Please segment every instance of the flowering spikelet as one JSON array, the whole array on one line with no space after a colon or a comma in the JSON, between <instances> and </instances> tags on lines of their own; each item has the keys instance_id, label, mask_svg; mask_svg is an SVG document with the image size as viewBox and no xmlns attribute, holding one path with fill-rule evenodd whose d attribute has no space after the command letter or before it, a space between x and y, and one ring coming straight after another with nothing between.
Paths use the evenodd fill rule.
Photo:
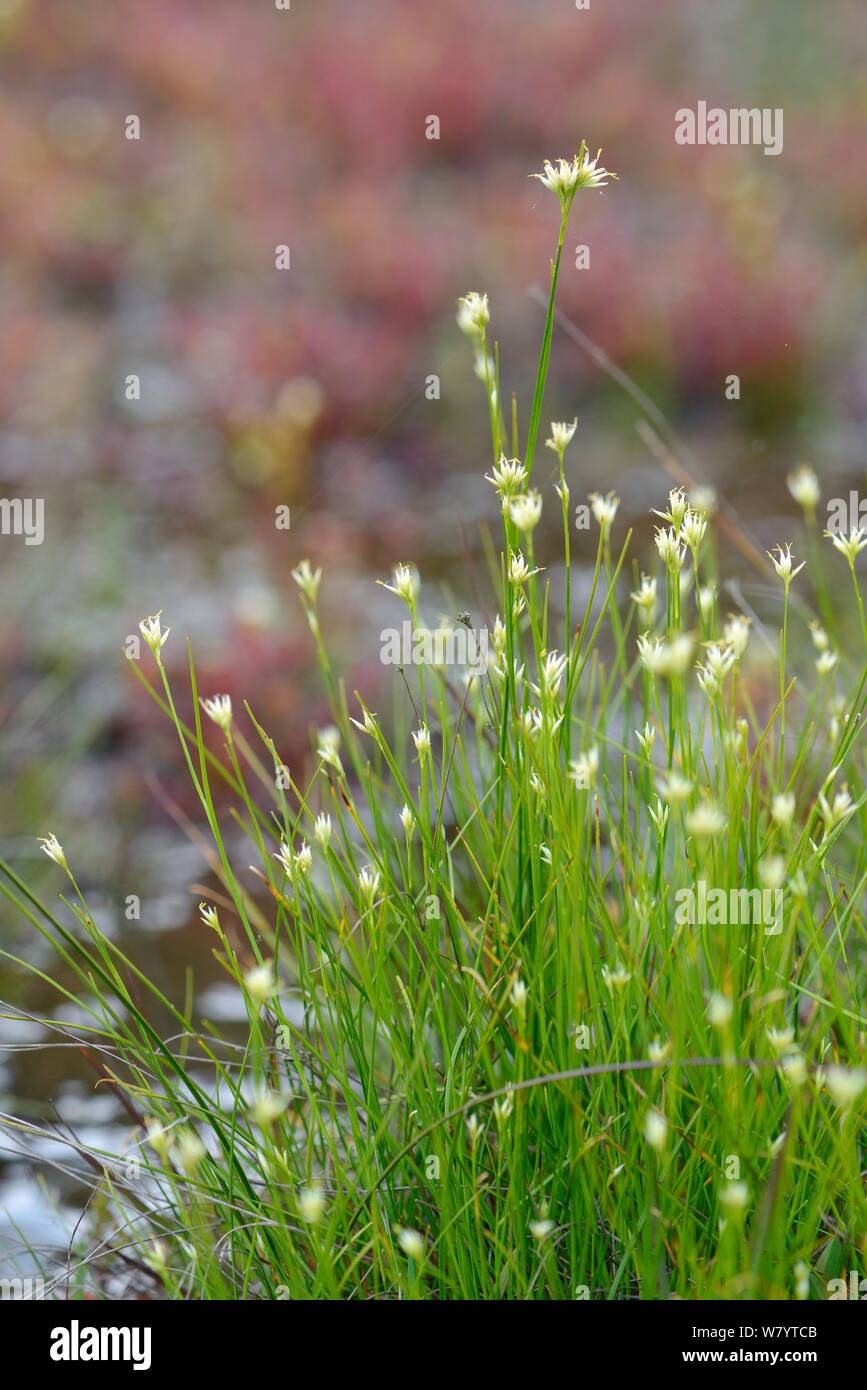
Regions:
<instances>
[{"instance_id":1,"label":"flowering spikelet","mask_svg":"<svg viewBox=\"0 0 867 1390\"><path fill-rule=\"evenodd\" d=\"M162 633L160 620L161 612L156 615L143 620L139 624L140 630L145 641L159 661L161 650L170 633L171 628Z\"/></svg>"},{"instance_id":2,"label":"flowering spikelet","mask_svg":"<svg viewBox=\"0 0 867 1390\"><path fill-rule=\"evenodd\" d=\"M545 159L543 172L530 176L539 180L548 190L556 193L564 205L579 188L605 187L609 178L617 179L617 175L598 165L601 149L597 153L596 159L590 160L586 142L582 141L580 151L571 162L561 157L554 162Z\"/></svg>"},{"instance_id":3,"label":"flowering spikelet","mask_svg":"<svg viewBox=\"0 0 867 1390\"><path fill-rule=\"evenodd\" d=\"M231 700L228 695L224 694L202 700L202 707L209 718L221 728L228 733L233 717Z\"/></svg>"}]
</instances>

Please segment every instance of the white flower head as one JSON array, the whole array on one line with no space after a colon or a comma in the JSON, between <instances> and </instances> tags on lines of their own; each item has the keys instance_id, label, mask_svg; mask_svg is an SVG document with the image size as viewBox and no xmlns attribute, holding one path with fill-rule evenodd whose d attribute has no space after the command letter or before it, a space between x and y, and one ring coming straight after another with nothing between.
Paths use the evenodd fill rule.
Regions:
<instances>
[{"instance_id":1,"label":"white flower head","mask_svg":"<svg viewBox=\"0 0 867 1390\"><path fill-rule=\"evenodd\" d=\"M172 1138L171 1132L152 1119L148 1119L146 1126L146 1141L161 1158L165 1159L171 1146Z\"/></svg>"},{"instance_id":2,"label":"white flower head","mask_svg":"<svg viewBox=\"0 0 867 1390\"><path fill-rule=\"evenodd\" d=\"M867 545L867 534L859 527L851 530L849 536L845 537L839 533L825 532L830 538L835 548L846 557L850 565L854 565L855 558Z\"/></svg>"},{"instance_id":3,"label":"white flower head","mask_svg":"<svg viewBox=\"0 0 867 1390\"><path fill-rule=\"evenodd\" d=\"M599 525L603 537L609 537L612 524L620 504L620 500L612 490L604 497L595 492L588 495L594 517Z\"/></svg>"},{"instance_id":4,"label":"white flower head","mask_svg":"<svg viewBox=\"0 0 867 1390\"><path fill-rule=\"evenodd\" d=\"M325 1205L325 1199L322 1190L319 1186L311 1186L300 1190L298 1197L298 1208L301 1219L308 1225L317 1225L324 1213Z\"/></svg>"},{"instance_id":5,"label":"white flower head","mask_svg":"<svg viewBox=\"0 0 867 1390\"><path fill-rule=\"evenodd\" d=\"M668 1131L668 1125L664 1116L658 1110L652 1109L647 1112L644 1124L644 1136L650 1146L657 1152L662 1152L666 1147Z\"/></svg>"},{"instance_id":6,"label":"white flower head","mask_svg":"<svg viewBox=\"0 0 867 1390\"><path fill-rule=\"evenodd\" d=\"M651 613L655 605L657 597L657 582L655 578L651 578L642 573L638 590L630 593L630 597L637 606L643 610L645 623L649 625Z\"/></svg>"},{"instance_id":7,"label":"white flower head","mask_svg":"<svg viewBox=\"0 0 867 1390\"><path fill-rule=\"evenodd\" d=\"M493 1106L494 1119L499 1129L502 1127L512 1114L514 1105L514 1097L510 1090L502 1099L494 1101Z\"/></svg>"},{"instance_id":8,"label":"white flower head","mask_svg":"<svg viewBox=\"0 0 867 1390\"><path fill-rule=\"evenodd\" d=\"M458 299L458 308L457 321L462 332L472 337L478 337L482 332L490 319L490 315L487 294L481 295L476 292L470 292Z\"/></svg>"},{"instance_id":9,"label":"white flower head","mask_svg":"<svg viewBox=\"0 0 867 1390\"><path fill-rule=\"evenodd\" d=\"M654 513L669 522L675 536L679 533L683 519L688 509L688 504L683 487L670 490L668 497L668 508L665 512L653 509Z\"/></svg>"},{"instance_id":10,"label":"white flower head","mask_svg":"<svg viewBox=\"0 0 867 1390\"><path fill-rule=\"evenodd\" d=\"M509 511L512 522L521 531L527 533L531 532L537 524L541 516L542 504L541 494L537 490L532 490L528 493L511 498Z\"/></svg>"},{"instance_id":11,"label":"white flower head","mask_svg":"<svg viewBox=\"0 0 867 1390\"><path fill-rule=\"evenodd\" d=\"M663 800L671 806L677 806L683 804L691 794L694 788L693 782L685 778L676 769L672 769L660 788Z\"/></svg>"},{"instance_id":12,"label":"white flower head","mask_svg":"<svg viewBox=\"0 0 867 1390\"><path fill-rule=\"evenodd\" d=\"M851 816L854 809L851 796L848 790L848 786L844 782L830 804L824 794L820 794L818 801L820 812L825 825L825 836L829 835L833 829Z\"/></svg>"},{"instance_id":13,"label":"white flower head","mask_svg":"<svg viewBox=\"0 0 867 1390\"><path fill-rule=\"evenodd\" d=\"M670 807L663 804L662 800L657 796L654 808L648 807L648 812L660 838L664 833L670 816Z\"/></svg>"},{"instance_id":14,"label":"white flower head","mask_svg":"<svg viewBox=\"0 0 867 1390\"><path fill-rule=\"evenodd\" d=\"M538 568L530 569L520 550L510 556L509 576L512 582L517 585L523 584L528 579L540 572Z\"/></svg>"},{"instance_id":15,"label":"white flower head","mask_svg":"<svg viewBox=\"0 0 867 1390\"><path fill-rule=\"evenodd\" d=\"M160 660L160 652L170 633L171 628L162 633L160 621L162 610L158 614L143 620L138 624L144 640L158 660Z\"/></svg>"},{"instance_id":16,"label":"white flower head","mask_svg":"<svg viewBox=\"0 0 867 1390\"><path fill-rule=\"evenodd\" d=\"M416 750L420 758L429 753L431 749L431 739L428 727L424 724L417 730L412 732L411 736Z\"/></svg>"},{"instance_id":17,"label":"white flower head","mask_svg":"<svg viewBox=\"0 0 867 1390\"><path fill-rule=\"evenodd\" d=\"M360 721L350 716L351 722L360 730L372 736L376 736L379 732L376 722L377 715L369 711L362 706L363 719Z\"/></svg>"},{"instance_id":18,"label":"white flower head","mask_svg":"<svg viewBox=\"0 0 867 1390\"><path fill-rule=\"evenodd\" d=\"M746 648L749 639L750 619L742 615L730 615L725 624L723 630L724 639L732 649L734 659L739 660Z\"/></svg>"},{"instance_id":19,"label":"white flower head","mask_svg":"<svg viewBox=\"0 0 867 1390\"><path fill-rule=\"evenodd\" d=\"M483 1134L483 1127L475 1112L471 1112L466 1121L466 1125L468 1137L471 1147L475 1148Z\"/></svg>"},{"instance_id":20,"label":"white flower head","mask_svg":"<svg viewBox=\"0 0 867 1390\"><path fill-rule=\"evenodd\" d=\"M856 1069L849 1069L839 1066L829 1066L825 1074L825 1084L835 1104L843 1110L849 1110L867 1085L867 1071Z\"/></svg>"},{"instance_id":21,"label":"white flower head","mask_svg":"<svg viewBox=\"0 0 867 1390\"><path fill-rule=\"evenodd\" d=\"M309 559L303 559L295 570L291 571L292 578L311 603L315 604L322 573L321 567L314 572L311 567Z\"/></svg>"},{"instance_id":22,"label":"white flower head","mask_svg":"<svg viewBox=\"0 0 867 1390\"><path fill-rule=\"evenodd\" d=\"M817 673L822 676L829 674L835 667L839 658L837 653L828 650L820 653L815 663Z\"/></svg>"},{"instance_id":23,"label":"white flower head","mask_svg":"<svg viewBox=\"0 0 867 1390\"><path fill-rule=\"evenodd\" d=\"M685 559L686 551L679 541L679 533L672 526L665 528L656 528L655 543L662 559L669 571L673 573L679 572L683 565Z\"/></svg>"},{"instance_id":24,"label":"white flower head","mask_svg":"<svg viewBox=\"0 0 867 1390\"><path fill-rule=\"evenodd\" d=\"M491 474L485 474L486 480L490 482L504 498L510 498L519 493L523 486L526 478L526 470L524 465L518 458L506 459L505 455L501 455L499 461L493 468Z\"/></svg>"},{"instance_id":25,"label":"white flower head","mask_svg":"<svg viewBox=\"0 0 867 1390\"><path fill-rule=\"evenodd\" d=\"M207 1149L194 1130L186 1129L181 1131L177 1138L176 1153L178 1161L186 1174L192 1176L207 1156Z\"/></svg>"},{"instance_id":26,"label":"white flower head","mask_svg":"<svg viewBox=\"0 0 867 1390\"><path fill-rule=\"evenodd\" d=\"M786 860L780 855L766 855L759 864L759 876L762 887L771 890L777 890L781 888L785 880L786 870Z\"/></svg>"},{"instance_id":27,"label":"white flower head","mask_svg":"<svg viewBox=\"0 0 867 1390\"><path fill-rule=\"evenodd\" d=\"M540 1242L546 1239L555 1228L555 1223L547 1218L530 1221L528 1228L533 1239Z\"/></svg>"},{"instance_id":28,"label":"white flower head","mask_svg":"<svg viewBox=\"0 0 867 1390\"><path fill-rule=\"evenodd\" d=\"M652 675L675 676L683 674L690 664L695 644L693 634L677 633L672 642L666 643L657 638L652 641L643 633L636 639L641 663Z\"/></svg>"},{"instance_id":29,"label":"white flower head","mask_svg":"<svg viewBox=\"0 0 867 1390\"><path fill-rule=\"evenodd\" d=\"M788 490L795 501L810 515L814 512L820 498L820 490L817 475L809 465L801 465L786 477Z\"/></svg>"},{"instance_id":30,"label":"white flower head","mask_svg":"<svg viewBox=\"0 0 867 1390\"><path fill-rule=\"evenodd\" d=\"M607 965L603 965L601 971L602 977L605 984L610 990L621 989L632 979L632 973L626 967L618 963L613 970L609 969Z\"/></svg>"},{"instance_id":31,"label":"white flower head","mask_svg":"<svg viewBox=\"0 0 867 1390\"><path fill-rule=\"evenodd\" d=\"M309 874L312 863L312 853L310 845L302 841L302 846L294 855L293 865L295 873L299 875L305 875Z\"/></svg>"},{"instance_id":32,"label":"white flower head","mask_svg":"<svg viewBox=\"0 0 867 1390\"><path fill-rule=\"evenodd\" d=\"M322 813L317 816L314 827L314 836L317 841L323 848L327 848L332 838L333 832L333 826L330 815L326 813Z\"/></svg>"},{"instance_id":33,"label":"white flower head","mask_svg":"<svg viewBox=\"0 0 867 1390\"><path fill-rule=\"evenodd\" d=\"M317 743L316 754L325 763L334 767L339 771L343 771L339 755L340 737L339 731L333 726L328 726L317 731Z\"/></svg>"},{"instance_id":34,"label":"white flower head","mask_svg":"<svg viewBox=\"0 0 867 1390\"><path fill-rule=\"evenodd\" d=\"M692 811L686 816L686 826L688 833L698 838L711 838L721 833L727 823L726 818L722 811L711 802L704 800Z\"/></svg>"},{"instance_id":35,"label":"white flower head","mask_svg":"<svg viewBox=\"0 0 867 1390\"><path fill-rule=\"evenodd\" d=\"M257 1005L262 1005L278 991L272 966L264 964L253 968L244 976L244 983L251 998Z\"/></svg>"},{"instance_id":36,"label":"white flower head","mask_svg":"<svg viewBox=\"0 0 867 1390\"><path fill-rule=\"evenodd\" d=\"M403 1253L416 1263L420 1263L424 1255L424 1241L422 1235L416 1230L412 1228L401 1228L398 1233L398 1242Z\"/></svg>"},{"instance_id":37,"label":"white flower head","mask_svg":"<svg viewBox=\"0 0 867 1390\"><path fill-rule=\"evenodd\" d=\"M715 992L710 998L707 1009L707 1017L712 1026L722 1029L728 1025L733 1015L733 1004L729 997L719 992Z\"/></svg>"},{"instance_id":38,"label":"white flower head","mask_svg":"<svg viewBox=\"0 0 867 1390\"><path fill-rule=\"evenodd\" d=\"M579 154L570 161L560 157L554 163L545 159L543 172L531 175L542 183L548 189L558 195L564 205L579 188L589 188L606 187L608 178L617 178L616 174L611 173L597 163L601 154L600 148L595 159L590 159L586 144L583 140Z\"/></svg>"},{"instance_id":39,"label":"white flower head","mask_svg":"<svg viewBox=\"0 0 867 1390\"><path fill-rule=\"evenodd\" d=\"M227 733L232 723L233 715L231 699L229 695L223 694L202 700L202 707L210 719Z\"/></svg>"},{"instance_id":40,"label":"white flower head","mask_svg":"<svg viewBox=\"0 0 867 1390\"><path fill-rule=\"evenodd\" d=\"M213 906L205 902L199 902L199 911L202 922L207 926L214 930L219 930L219 920L217 911Z\"/></svg>"},{"instance_id":41,"label":"white flower head","mask_svg":"<svg viewBox=\"0 0 867 1390\"><path fill-rule=\"evenodd\" d=\"M706 517L688 507L680 526L680 535L682 539L695 555L703 539L707 529L707 522Z\"/></svg>"},{"instance_id":42,"label":"white flower head","mask_svg":"<svg viewBox=\"0 0 867 1390\"><path fill-rule=\"evenodd\" d=\"M408 805L404 805L400 813L400 820L407 837L412 835L414 824L414 819L412 811Z\"/></svg>"},{"instance_id":43,"label":"white flower head","mask_svg":"<svg viewBox=\"0 0 867 1390\"><path fill-rule=\"evenodd\" d=\"M671 1052L671 1041L667 1040L663 1041L657 1038L652 1041L648 1047L648 1059L655 1064L663 1064Z\"/></svg>"},{"instance_id":44,"label":"white flower head","mask_svg":"<svg viewBox=\"0 0 867 1390\"><path fill-rule=\"evenodd\" d=\"M419 589L419 582L417 573L412 567L404 565L397 565L393 572L394 584L386 584L382 581L377 581L383 587L396 594L412 609Z\"/></svg>"},{"instance_id":45,"label":"white flower head","mask_svg":"<svg viewBox=\"0 0 867 1390\"><path fill-rule=\"evenodd\" d=\"M707 667L719 681L723 681L734 663L735 657L734 650L728 646L723 646L718 643L708 642L705 649L705 660Z\"/></svg>"},{"instance_id":46,"label":"white flower head","mask_svg":"<svg viewBox=\"0 0 867 1390\"><path fill-rule=\"evenodd\" d=\"M644 727L643 732L638 730L635 731L639 743L645 755L649 757L656 738L656 732L652 725L646 721Z\"/></svg>"},{"instance_id":47,"label":"white flower head","mask_svg":"<svg viewBox=\"0 0 867 1390\"><path fill-rule=\"evenodd\" d=\"M551 422L550 428L551 434L545 445L555 451L561 459L567 447L571 441L577 428L577 416L571 424L563 422Z\"/></svg>"},{"instance_id":48,"label":"white flower head","mask_svg":"<svg viewBox=\"0 0 867 1390\"><path fill-rule=\"evenodd\" d=\"M366 866L359 872L357 880L360 896L367 902L369 906L373 904L379 889L381 879L378 871L372 869L372 866Z\"/></svg>"},{"instance_id":49,"label":"white flower head","mask_svg":"<svg viewBox=\"0 0 867 1390\"><path fill-rule=\"evenodd\" d=\"M788 1027L779 1029L771 1027L767 1029L767 1038L772 1049L778 1056L782 1056L789 1051L794 1041L794 1028Z\"/></svg>"},{"instance_id":50,"label":"white flower head","mask_svg":"<svg viewBox=\"0 0 867 1390\"><path fill-rule=\"evenodd\" d=\"M248 1108L248 1112L255 1125L266 1131L287 1108L287 1102L285 1098L267 1089L262 1088L256 1092Z\"/></svg>"},{"instance_id":51,"label":"white flower head","mask_svg":"<svg viewBox=\"0 0 867 1390\"><path fill-rule=\"evenodd\" d=\"M743 1182L729 1182L720 1193L720 1202L727 1212L734 1214L742 1212L746 1207L749 1197L749 1190L747 1184Z\"/></svg>"},{"instance_id":52,"label":"white flower head","mask_svg":"<svg viewBox=\"0 0 867 1390\"><path fill-rule=\"evenodd\" d=\"M771 560L777 574L783 581L787 589L791 582L804 566L805 561L793 569L793 558L791 552L791 544L787 544L784 551L782 546L776 546L777 553L776 558L771 551L766 552Z\"/></svg>"},{"instance_id":53,"label":"white flower head","mask_svg":"<svg viewBox=\"0 0 867 1390\"><path fill-rule=\"evenodd\" d=\"M799 1087L805 1083L807 1075L807 1069L803 1055L796 1050L785 1054L780 1061L785 1080L791 1087Z\"/></svg>"},{"instance_id":54,"label":"white flower head","mask_svg":"<svg viewBox=\"0 0 867 1390\"><path fill-rule=\"evenodd\" d=\"M555 651L542 653L543 664L539 672L540 686L530 684L535 694L541 695L543 691L545 695L549 700L558 698L560 693L560 685L563 674L568 664L568 657Z\"/></svg>"},{"instance_id":55,"label":"white flower head","mask_svg":"<svg viewBox=\"0 0 867 1390\"><path fill-rule=\"evenodd\" d=\"M526 983L518 977L513 980L510 990L509 998L512 1005L519 1014L523 1014L526 1009L528 994L528 989Z\"/></svg>"},{"instance_id":56,"label":"white flower head","mask_svg":"<svg viewBox=\"0 0 867 1390\"><path fill-rule=\"evenodd\" d=\"M794 793L790 792L781 792L774 794L771 805L771 816L774 822L782 828L786 828L791 824L795 809L796 801Z\"/></svg>"},{"instance_id":57,"label":"white flower head","mask_svg":"<svg viewBox=\"0 0 867 1390\"><path fill-rule=\"evenodd\" d=\"M39 842L44 853L56 863L68 871L68 866L64 850L57 838L55 834L51 833L48 837L44 837L40 838Z\"/></svg>"}]
</instances>

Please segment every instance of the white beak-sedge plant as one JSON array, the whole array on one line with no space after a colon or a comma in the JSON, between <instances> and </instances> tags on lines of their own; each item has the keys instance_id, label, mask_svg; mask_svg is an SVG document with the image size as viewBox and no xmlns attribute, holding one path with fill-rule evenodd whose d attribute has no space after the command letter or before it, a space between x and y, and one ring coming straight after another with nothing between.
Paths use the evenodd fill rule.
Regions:
<instances>
[{"instance_id":1,"label":"white beak-sedge plant","mask_svg":"<svg viewBox=\"0 0 867 1390\"><path fill-rule=\"evenodd\" d=\"M793 574L788 550L773 562L785 585L778 689L745 614L721 614L721 557L712 520L673 488L646 568L622 575L629 537L617 539L618 498L595 494L596 537L585 609L573 633L567 457L577 424L552 423L548 443L557 457L567 576L563 606L545 578L544 496L529 487L543 401L559 261L573 198L607 178L582 149L537 176L559 201L561 223L524 457L515 410L507 459L487 296L468 294L458 308L488 400L503 550L490 575L498 607L488 673L461 682L430 666L416 691L398 682L391 721L372 714L364 691L352 710L329 661L317 609L322 574L303 559L293 571L333 710L334 727L317 734L306 771L292 776L252 712L211 696L205 740L194 663L189 659L192 720L182 719L163 659L166 638L157 616L141 629L158 667L157 685L130 665L174 725L212 843L205 852L214 885L200 921L247 1011L241 1035L224 1035L197 1015L190 991L161 989L147 977L141 946L100 933L72 876L73 849L46 835L44 851L73 882L64 914L45 906L10 864L0 863L2 892L58 950L58 997L80 996L90 1026L63 1025L64 1037L83 1041L130 1114L143 1181L112 1168L72 1248L72 1291L127 1262L174 1298L773 1299L824 1297L827 1280L864 1263L867 1205L864 1192L866 799L860 733L867 669L842 657L817 678L808 652L810 604L788 593ZM399 564L388 587L416 620L422 591L413 567ZM859 598L856 537L845 550ZM767 917L762 892L779 893L783 909Z\"/></svg>"}]
</instances>

